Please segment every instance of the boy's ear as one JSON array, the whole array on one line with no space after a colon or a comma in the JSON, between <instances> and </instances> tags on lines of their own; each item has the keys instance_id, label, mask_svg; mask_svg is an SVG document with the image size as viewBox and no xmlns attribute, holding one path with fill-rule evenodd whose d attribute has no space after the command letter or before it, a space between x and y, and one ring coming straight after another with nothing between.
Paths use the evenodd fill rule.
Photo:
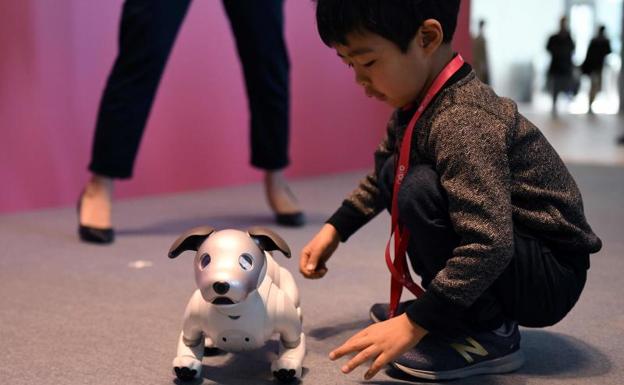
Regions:
<instances>
[{"instance_id":1,"label":"boy's ear","mask_svg":"<svg viewBox=\"0 0 624 385\"><path fill-rule=\"evenodd\" d=\"M423 23L419 31L419 36L421 48L427 53L431 53L435 51L443 44L444 38L444 34L443 29L441 25L438 20L432 19L426 19Z\"/></svg>"}]
</instances>

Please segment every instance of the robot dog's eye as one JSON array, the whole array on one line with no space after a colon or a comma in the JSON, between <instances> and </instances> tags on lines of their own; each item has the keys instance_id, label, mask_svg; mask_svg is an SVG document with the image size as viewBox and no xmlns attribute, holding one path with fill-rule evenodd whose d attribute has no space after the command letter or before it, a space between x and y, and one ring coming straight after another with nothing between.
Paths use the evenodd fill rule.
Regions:
<instances>
[{"instance_id":1,"label":"robot dog's eye","mask_svg":"<svg viewBox=\"0 0 624 385\"><path fill-rule=\"evenodd\" d=\"M251 255L246 253L240 255L239 259L239 263L242 269L247 271L251 270L253 263L253 259Z\"/></svg>"},{"instance_id":2,"label":"robot dog's eye","mask_svg":"<svg viewBox=\"0 0 624 385\"><path fill-rule=\"evenodd\" d=\"M209 263L210 263L211 259L210 255L206 253L207 254L202 255L201 259L200 260L200 265L203 270Z\"/></svg>"}]
</instances>

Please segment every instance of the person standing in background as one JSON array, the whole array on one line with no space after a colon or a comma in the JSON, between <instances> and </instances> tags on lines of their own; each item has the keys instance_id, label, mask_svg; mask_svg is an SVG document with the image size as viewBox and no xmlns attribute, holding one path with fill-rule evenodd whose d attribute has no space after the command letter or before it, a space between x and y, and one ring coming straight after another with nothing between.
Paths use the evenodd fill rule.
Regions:
<instances>
[{"instance_id":1,"label":"person standing in background","mask_svg":"<svg viewBox=\"0 0 624 385\"><path fill-rule=\"evenodd\" d=\"M589 76L591 81L591 86L589 96L589 113L593 115L593 110L592 105L598 93L602 87L602 75L604 66L605 58L612 52L610 43L605 33L605 25L600 25L597 36L592 39L589 45L585 59L581 67L583 74Z\"/></svg>"},{"instance_id":2,"label":"person standing in background","mask_svg":"<svg viewBox=\"0 0 624 385\"><path fill-rule=\"evenodd\" d=\"M81 240L94 243L112 243L114 238L111 216L114 178L131 178L139 146L158 86L180 27L188 10L191 0L126 0L123 5L120 27L119 51L102 96L89 166L92 176L83 189L79 199L79 236ZM281 171L288 165L289 117L289 61L283 34L284 23L283 0L222 0L232 28L243 70L251 117L251 164L265 172L264 181L266 197L278 223L291 226L300 226L306 221Z\"/></svg>"},{"instance_id":3,"label":"person standing in background","mask_svg":"<svg viewBox=\"0 0 624 385\"><path fill-rule=\"evenodd\" d=\"M570 90L573 77L573 67L572 58L575 47L575 43L572 39L567 26L567 19L565 16L560 19L560 28L558 32L550 37L546 47L551 56L551 63L548 72L548 87L552 94L552 112L553 116L557 116L557 101L559 92L566 92Z\"/></svg>"},{"instance_id":4,"label":"person standing in background","mask_svg":"<svg viewBox=\"0 0 624 385\"><path fill-rule=\"evenodd\" d=\"M472 38L473 68L477 77L485 84L491 85L489 69L487 48L487 44L484 32L486 22L483 19L479 21L479 28L478 35Z\"/></svg>"}]
</instances>

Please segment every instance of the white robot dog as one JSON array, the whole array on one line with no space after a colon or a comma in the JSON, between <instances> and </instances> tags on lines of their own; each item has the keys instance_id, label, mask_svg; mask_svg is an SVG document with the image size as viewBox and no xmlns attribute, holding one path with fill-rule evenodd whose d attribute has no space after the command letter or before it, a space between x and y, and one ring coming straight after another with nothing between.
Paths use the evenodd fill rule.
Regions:
<instances>
[{"instance_id":1,"label":"white robot dog","mask_svg":"<svg viewBox=\"0 0 624 385\"><path fill-rule=\"evenodd\" d=\"M276 333L280 336L278 357L270 367L276 379L286 382L301 377L303 360L305 353L305 337L303 331L298 289L290 272L278 265L272 257L270 251L279 250L290 259L290 249L282 238L270 230L259 227L250 228L246 232L232 229L217 231L209 226L192 228L177 239L169 250L169 258L175 258L186 250L197 251L193 262L197 287L186 308L182 331L179 338L176 358L172 361L176 376L183 381L201 377L204 347L215 347L228 352L244 351L259 348Z\"/></svg>"}]
</instances>

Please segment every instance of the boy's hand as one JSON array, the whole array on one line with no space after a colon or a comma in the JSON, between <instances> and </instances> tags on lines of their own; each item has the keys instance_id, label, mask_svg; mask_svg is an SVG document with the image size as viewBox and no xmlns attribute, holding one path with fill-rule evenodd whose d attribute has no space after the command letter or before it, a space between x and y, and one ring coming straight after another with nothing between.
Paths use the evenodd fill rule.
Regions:
<instances>
[{"instance_id":1,"label":"boy's hand","mask_svg":"<svg viewBox=\"0 0 624 385\"><path fill-rule=\"evenodd\" d=\"M340 238L335 228L329 224L325 224L310 242L302 249L300 259L300 271L306 278L315 279L322 278L327 272L326 262L331 256L338 246L340 241Z\"/></svg>"},{"instance_id":2,"label":"boy's hand","mask_svg":"<svg viewBox=\"0 0 624 385\"><path fill-rule=\"evenodd\" d=\"M367 361L372 361L371 365L364 375L365 380L371 379L382 368L416 345L427 333L425 329L411 322L406 314L401 315L372 325L364 329L349 339L341 346L330 353L329 358L335 360L349 353L358 353L350 361L341 368L342 372L348 374L360 365Z\"/></svg>"}]
</instances>

